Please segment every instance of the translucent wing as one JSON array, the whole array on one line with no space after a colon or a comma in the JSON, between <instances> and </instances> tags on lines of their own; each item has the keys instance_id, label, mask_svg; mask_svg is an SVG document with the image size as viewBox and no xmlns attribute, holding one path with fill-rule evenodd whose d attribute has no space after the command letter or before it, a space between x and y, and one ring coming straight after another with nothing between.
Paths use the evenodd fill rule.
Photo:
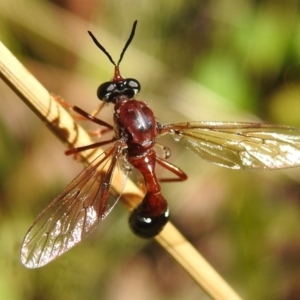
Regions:
<instances>
[{"instance_id":1,"label":"translucent wing","mask_svg":"<svg viewBox=\"0 0 300 300\"><path fill-rule=\"evenodd\" d=\"M256 123L210 122L185 122L187 123L169 124L162 124L160 134L172 134L174 139L182 142L189 148L195 152L204 159L217 165L234 169L250 169L265 170L286 168L300 166L300 129L291 127L271 125Z\"/></svg>"},{"instance_id":2,"label":"translucent wing","mask_svg":"<svg viewBox=\"0 0 300 300\"><path fill-rule=\"evenodd\" d=\"M64 253L84 239L97 226L98 222L104 219L112 209L121 195L115 193L113 197L109 196L111 188L111 183L113 176L119 176L117 181L121 185L119 191L124 188L129 169L123 166L122 156L120 155L121 147L116 143L113 147L104 152L91 164L80 173L66 188L38 217L30 228L25 237L21 249L21 260L24 265L29 268L35 268L43 266Z\"/></svg>"}]
</instances>

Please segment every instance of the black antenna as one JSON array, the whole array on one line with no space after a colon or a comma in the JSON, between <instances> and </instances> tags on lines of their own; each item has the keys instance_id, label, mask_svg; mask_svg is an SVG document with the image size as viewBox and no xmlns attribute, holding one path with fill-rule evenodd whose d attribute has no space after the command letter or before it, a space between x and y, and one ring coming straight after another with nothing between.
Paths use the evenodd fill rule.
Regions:
<instances>
[{"instance_id":1,"label":"black antenna","mask_svg":"<svg viewBox=\"0 0 300 300\"><path fill-rule=\"evenodd\" d=\"M93 34L89 31L88 30L89 35L90 35L94 42L100 49L108 58L113 65L116 66L116 65L111 56L107 51L99 42Z\"/></svg>"},{"instance_id":2,"label":"black antenna","mask_svg":"<svg viewBox=\"0 0 300 300\"><path fill-rule=\"evenodd\" d=\"M129 37L121 53L118 63L116 64L109 53L107 51L100 43L92 33L93 32L88 31L89 36L90 35L94 42L101 51L107 56L110 61L115 67L119 66L119 65L123 58L124 54L126 50L130 44L134 36L137 23L137 19L133 24L133 25L130 36Z\"/></svg>"},{"instance_id":3,"label":"black antenna","mask_svg":"<svg viewBox=\"0 0 300 300\"><path fill-rule=\"evenodd\" d=\"M127 41L123 49L118 62L117 66L119 66L119 65L123 58L124 54L126 50L130 44L134 36L137 23L137 20L136 20L133 25L131 33L128 40Z\"/></svg>"}]
</instances>

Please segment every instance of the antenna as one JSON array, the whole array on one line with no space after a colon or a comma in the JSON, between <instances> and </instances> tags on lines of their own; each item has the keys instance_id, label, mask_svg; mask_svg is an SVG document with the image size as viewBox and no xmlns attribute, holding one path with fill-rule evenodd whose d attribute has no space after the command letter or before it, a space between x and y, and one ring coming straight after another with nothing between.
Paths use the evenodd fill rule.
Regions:
<instances>
[{"instance_id":1,"label":"antenna","mask_svg":"<svg viewBox=\"0 0 300 300\"><path fill-rule=\"evenodd\" d=\"M119 66L119 65L123 58L124 54L131 42L134 36L137 23L137 19L133 24L132 30L130 35L122 51L117 65Z\"/></svg>"},{"instance_id":2,"label":"antenna","mask_svg":"<svg viewBox=\"0 0 300 300\"><path fill-rule=\"evenodd\" d=\"M136 27L137 23L137 19L133 24L133 25L130 36L129 37L121 53L118 63L116 64L109 53L107 51L100 43L92 33L93 32L88 31L88 33L91 37L96 45L108 58L112 64L116 67L120 64L126 51L132 40L135 34Z\"/></svg>"}]
</instances>

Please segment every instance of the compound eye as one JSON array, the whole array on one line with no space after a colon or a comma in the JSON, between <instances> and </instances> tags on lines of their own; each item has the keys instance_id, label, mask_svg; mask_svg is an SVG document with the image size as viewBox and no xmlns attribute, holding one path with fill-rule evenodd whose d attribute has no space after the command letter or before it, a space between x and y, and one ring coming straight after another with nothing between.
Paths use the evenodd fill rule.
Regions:
<instances>
[{"instance_id":1,"label":"compound eye","mask_svg":"<svg viewBox=\"0 0 300 300\"><path fill-rule=\"evenodd\" d=\"M116 84L112 82L105 82L98 87L97 92L97 96L100 100L107 101L108 101L110 95L114 92L116 88Z\"/></svg>"},{"instance_id":2,"label":"compound eye","mask_svg":"<svg viewBox=\"0 0 300 300\"><path fill-rule=\"evenodd\" d=\"M123 85L126 90L132 90L133 94L133 96L134 96L140 92L141 87L139 82L135 79L131 78L127 78L124 82Z\"/></svg>"}]
</instances>

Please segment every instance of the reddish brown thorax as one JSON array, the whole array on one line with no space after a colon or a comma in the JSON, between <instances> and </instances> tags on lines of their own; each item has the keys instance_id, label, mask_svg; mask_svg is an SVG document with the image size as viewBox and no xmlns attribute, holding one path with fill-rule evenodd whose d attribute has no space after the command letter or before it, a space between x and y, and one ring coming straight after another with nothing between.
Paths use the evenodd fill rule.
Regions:
<instances>
[{"instance_id":1,"label":"reddish brown thorax","mask_svg":"<svg viewBox=\"0 0 300 300\"><path fill-rule=\"evenodd\" d=\"M157 123L153 111L149 108L145 102L139 101L134 99L130 100L123 99L118 102L115 106L115 110L114 119L116 128L117 139L124 138L128 147L128 154L131 156L137 155L141 155L148 150L154 146L156 135L157 137Z\"/></svg>"}]
</instances>

